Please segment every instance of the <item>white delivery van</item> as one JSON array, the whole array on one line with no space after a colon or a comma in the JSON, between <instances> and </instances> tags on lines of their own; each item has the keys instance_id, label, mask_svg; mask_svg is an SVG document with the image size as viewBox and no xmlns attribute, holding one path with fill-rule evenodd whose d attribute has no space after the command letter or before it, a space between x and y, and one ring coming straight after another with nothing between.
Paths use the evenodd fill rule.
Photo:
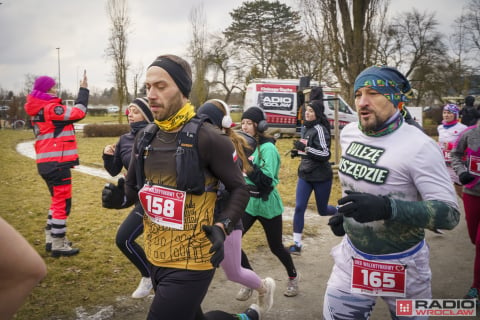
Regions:
<instances>
[{"instance_id":1,"label":"white delivery van","mask_svg":"<svg viewBox=\"0 0 480 320\"><path fill-rule=\"evenodd\" d=\"M249 84L246 89L244 104L244 111L250 107L257 106L264 110L269 126L268 132L276 137L280 137L284 135L294 136L300 134L302 119L302 102L299 98L302 90L320 85L317 81L311 81L306 88L300 86L300 79L253 79ZM326 87L322 87L324 97L325 113L333 128L335 120L335 105L338 104L338 118L339 128L341 128L350 122L357 121L357 114L340 96L335 94L335 89Z\"/></svg>"}]
</instances>

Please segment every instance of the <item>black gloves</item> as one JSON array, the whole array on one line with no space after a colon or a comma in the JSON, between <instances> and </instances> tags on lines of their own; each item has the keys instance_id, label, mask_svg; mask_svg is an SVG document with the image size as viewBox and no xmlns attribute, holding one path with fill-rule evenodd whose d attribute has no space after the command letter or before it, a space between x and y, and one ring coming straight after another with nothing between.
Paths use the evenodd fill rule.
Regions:
<instances>
[{"instance_id":1,"label":"black gloves","mask_svg":"<svg viewBox=\"0 0 480 320\"><path fill-rule=\"evenodd\" d=\"M338 212L346 217L351 217L361 223L369 222L379 220L389 219L392 214L390 199L385 196L378 196L366 193L355 192L347 190L347 196L344 197L338 200L338 204L343 206L338 208Z\"/></svg>"},{"instance_id":2,"label":"black gloves","mask_svg":"<svg viewBox=\"0 0 480 320\"><path fill-rule=\"evenodd\" d=\"M467 171L465 171L459 175L459 179L462 184L463 185L467 184L471 182L475 179L475 176Z\"/></svg>"},{"instance_id":3,"label":"black gloves","mask_svg":"<svg viewBox=\"0 0 480 320\"><path fill-rule=\"evenodd\" d=\"M292 159L298 156L298 151L297 149L293 149L291 150L290 151L290 155Z\"/></svg>"},{"instance_id":4,"label":"black gloves","mask_svg":"<svg viewBox=\"0 0 480 320\"><path fill-rule=\"evenodd\" d=\"M343 215L339 214L333 215L335 216L330 217L328 224L330 227L333 233L337 236L343 236L345 235L345 231L343 226L343 222L344 220Z\"/></svg>"},{"instance_id":5,"label":"black gloves","mask_svg":"<svg viewBox=\"0 0 480 320\"><path fill-rule=\"evenodd\" d=\"M212 246L209 252L213 254L210 261L215 268L218 268L220 264L224 258L224 248L225 232L219 226L215 225L203 225L202 228L205 233L207 237L211 242Z\"/></svg>"},{"instance_id":6,"label":"black gloves","mask_svg":"<svg viewBox=\"0 0 480 320\"><path fill-rule=\"evenodd\" d=\"M295 140L293 143L295 148L296 149L300 151L305 151L305 149L306 145L299 140Z\"/></svg>"},{"instance_id":7,"label":"black gloves","mask_svg":"<svg viewBox=\"0 0 480 320\"><path fill-rule=\"evenodd\" d=\"M125 197L124 188L125 181L124 178L119 178L118 181L117 186L111 183L107 183L104 187L102 194L102 205L104 208L115 209L119 209L123 208L124 200Z\"/></svg>"},{"instance_id":8,"label":"black gloves","mask_svg":"<svg viewBox=\"0 0 480 320\"><path fill-rule=\"evenodd\" d=\"M252 164L253 170L249 173L247 173L248 178L254 183L261 195L261 198L265 201L268 199L269 195L274 188L272 184L273 179L263 173L263 171L256 165Z\"/></svg>"}]
</instances>

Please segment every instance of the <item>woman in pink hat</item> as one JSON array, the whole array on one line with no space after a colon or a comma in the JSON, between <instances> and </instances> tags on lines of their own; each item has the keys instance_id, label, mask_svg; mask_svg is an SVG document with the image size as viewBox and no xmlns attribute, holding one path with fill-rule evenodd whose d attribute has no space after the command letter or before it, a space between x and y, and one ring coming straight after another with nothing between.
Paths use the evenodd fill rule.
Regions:
<instances>
[{"instance_id":1,"label":"woman in pink hat","mask_svg":"<svg viewBox=\"0 0 480 320\"><path fill-rule=\"evenodd\" d=\"M67 226L66 222L69 215L72 203L72 181L71 168L79 164L79 160L75 133L73 124L86 116L89 94L86 72L80 83L78 97L73 107L63 105L61 100L57 95L56 81L52 78L47 76L38 77L35 81L32 92L28 95L25 110L30 116L36 140L35 145L37 170L46 183L51 195L51 202L48 213L47 222L45 229L46 243L46 251L51 253L52 257L71 256L79 253L79 249L71 247L71 242L66 239Z\"/></svg>"}]
</instances>

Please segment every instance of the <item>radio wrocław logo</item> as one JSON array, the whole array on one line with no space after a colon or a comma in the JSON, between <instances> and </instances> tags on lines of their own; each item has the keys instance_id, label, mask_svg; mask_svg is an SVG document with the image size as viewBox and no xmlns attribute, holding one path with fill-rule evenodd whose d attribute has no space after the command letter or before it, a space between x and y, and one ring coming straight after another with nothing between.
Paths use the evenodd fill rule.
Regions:
<instances>
[{"instance_id":1,"label":"radio wroc\u0142aw logo","mask_svg":"<svg viewBox=\"0 0 480 320\"><path fill-rule=\"evenodd\" d=\"M396 299L396 316L446 316L450 317L455 316L457 317L462 316L476 316L476 304L475 299Z\"/></svg>"}]
</instances>

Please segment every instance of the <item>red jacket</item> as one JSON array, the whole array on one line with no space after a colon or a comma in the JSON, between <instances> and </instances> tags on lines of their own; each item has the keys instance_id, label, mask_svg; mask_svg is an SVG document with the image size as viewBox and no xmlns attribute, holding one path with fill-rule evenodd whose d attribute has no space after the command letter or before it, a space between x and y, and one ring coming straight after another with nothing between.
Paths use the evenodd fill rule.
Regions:
<instances>
[{"instance_id":1,"label":"red jacket","mask_svg":"<svg viewBox=\"0 0 480 320\"><path fill-rule=\"evenodd\" d=\"M61 99L56 97L49 100L44 100L29 94L25 106L25 110L31 117L36 138L35 147L37 164L45 164L45 169L49 171L58 167L72 167L79 164L77 146L73 123L82 119L86 116L88 100L88 89L80 88L79 97L76 102L75 106L71 107L61 104Z\"/></svg>"}]
</instances>

